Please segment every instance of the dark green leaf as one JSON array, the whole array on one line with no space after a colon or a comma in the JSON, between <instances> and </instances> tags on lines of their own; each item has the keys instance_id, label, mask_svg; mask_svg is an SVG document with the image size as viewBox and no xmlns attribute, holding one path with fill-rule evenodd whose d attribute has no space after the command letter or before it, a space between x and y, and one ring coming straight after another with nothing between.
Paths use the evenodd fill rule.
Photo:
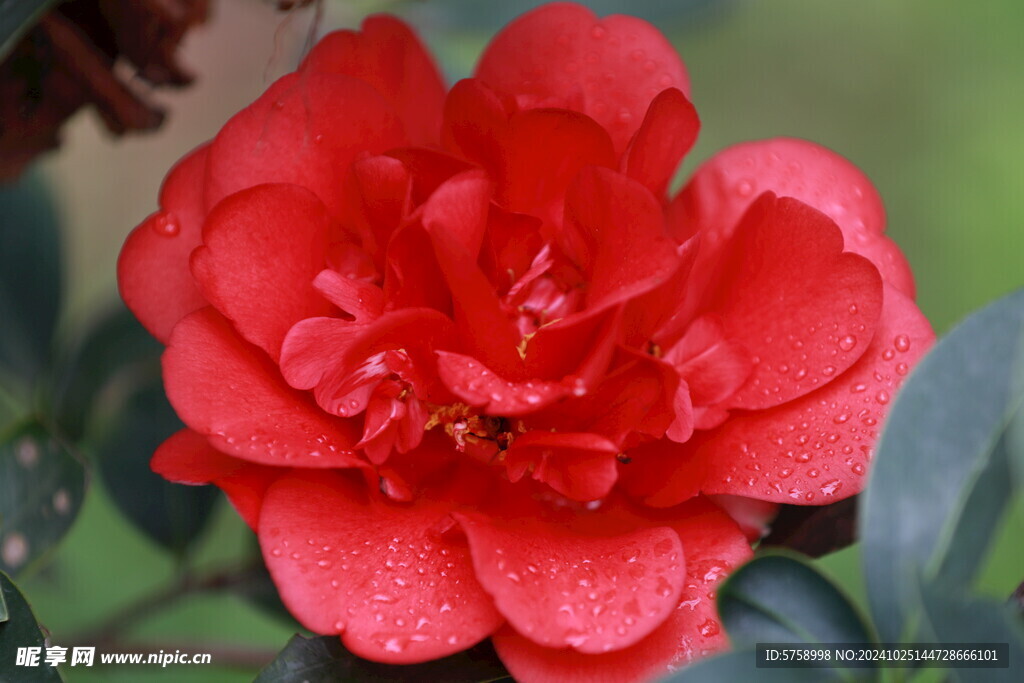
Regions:
<instances>
[{"instance_id":1,"label":"dark green leaf","mask_svg":"<svg viewBox=\"0 0 1024 683\"><path fill-rule=\"evenodd\" d=\"M898 641L918 608L916 584L926 576L952 577L963 583L974 575L984 556L998 519L1008 502L1009 484L1005 432L1020 403L1022 393L1015 367L1021 345L1021 332L1024 321L1024 290L1009 296L971 316L936 346L910 377L888 418L862 504L859 533L864 542L865 570L872 610L883 641Z\"/></svg>"},{"instance_id":2,"label":"dark green leaf","mask_svg":"<svg viewBox=\"0 0 1024 683\"><path fill-rule=\"evenodd\" d=\"M211 486L184 486L168 482L151 470L149 464L151 456L162 441L183 426L166 399L162 384L158 381L150 381L127 393L117 410L99 426L86 442L95 459L104 485L117 506L137 527L157 542L176 553L183 553L205 528L218 498L218 490Z\"/></svg>"},{"instance_id":3,"label":"dark green leaf","mask_svg":"<svg viewBox=\"0 0 1024 683\"><path fill-rule=\"evenodd\" d=\"M731 642L740 646L766 642L822 643L867 643L873 640L870 631L855 608L833 583L805 561L788 555L766 555L752 560L735 571L720 588L718 602L719 612Z\"/></svg>"},{"instance_id":4,"label":"dark green leaf","mask_svg":"<svg viewBox=\"0 0 1024 683\"><path fill-rule=\"evenodd\" d=\"M1024 626L1010 605L976 598L969 599L956 595L960 591L935 583L922 586L921 593L923 608L923 632L935 643L1009 643L1009 667L1005 669L949 669L958 679L966 683L985 682L1018 682L1024 679Z\"/></svg>"},{"instance_id":5,"label":"dark green leaf","mask_svg":"<svg viewBox=\"0 0 1024 683\"><path fill-rule=\"evenodd\" d=\"M0 374L15 376L31 385L48 362L60 300L61 287L60 240L58 223L51 198L40 177L35 174L28 174L17 183L0 187L0 301ZM4 9L10 4L12 12L29 3L34 6L40 3L4 2L0 0L0 28L5 28L9 20Z\"/></svg>"},{"instance_id":6,"label":"dark green leaf","mask_svg":"<svg viewBox=\"0 0 1024 683\"><path fill-rule=\"evenodd\" d=\"M44 14L61 0L0 0L0 60L2 62L24 34L35 25Z\"/></svg>"},{"instance_id":7,"label":"dark green leaf","mask_svg":"<svg viewBox=\"0 0 1024 683\"><path fill-rule=\"evenodd\" d=\"M156 381L160 373L159 360L163 347L151 336L125 307L119 304L115 309L100 317L68 357L61 360L57 381L61 384L56 389L56 415L62 431L74 440L80 439L87 429L90 420L97 413L112 410L104 407L104 402L124 400L111 385L121 384L138 385L141 378Z\"/></svg>"},{"instance_id":8,"label":"dark green leaf","mask_svg":"<svg viewBox=\"0 0 1024 683\"><path fill-rule=\"evenodd\" d=\"M0 570L0 601L6 604L7 620L0 620L0 679L5 683L41 683L60 682L61 678L56 668L44 664L45 649L40 653L40 666L24 667L16 666L18 648L33 647L45 648L45 637L40 628L27 602L7 575Z\"/></svg>"},{"instance_id":9,"label":"dark green leaf","mask_svg":"<svg viewBox=\"0 0 1024 683\"><path fill-rule=\"evenodd\" d=\"M750 683L817 683L823 680L835 680L838 673L829 669L765 668L756 668L756 653L752 650L738 650L700 661L663 680L662 683L721 683L739 681Z\"/></svg>"},{"instance_id":10,"label":"dark green leaf","mask_svg":"<svg viewBox=\"0 0 1024 683\"><path fill-rule=\"evenodd\" d=\"M0 445L0 570L15 574L27 566L62 538L76 517L84 498L86 475L84 468L67 447L38 424L28 422L7 434Z\"/></svg>"},{"instance_id":11,"label":"dark green leaf","mask_svg":"<svg viewBox=\"0 0 1024 683\"><path fill-rule=\"evenodd\" d=\"M337 637L328 636L307 638L296 634L276 659L260 672L254 683L333 683L337 681L352 683L372 682L376 683L391 682L399 683L444 681L448 683L473 683L504 680L508 675L489 642L485 641L466 651L441 659L414 665L385 665L361 659L346 650Z\"/></svg>"}]
</instances>

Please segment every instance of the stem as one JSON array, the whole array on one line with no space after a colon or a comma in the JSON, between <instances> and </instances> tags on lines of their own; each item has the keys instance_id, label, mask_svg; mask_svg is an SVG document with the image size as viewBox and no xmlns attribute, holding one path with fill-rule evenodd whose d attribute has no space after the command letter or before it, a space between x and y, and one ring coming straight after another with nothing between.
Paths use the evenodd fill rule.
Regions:
<instances>
[{"instance_id":1,"label":"stem","mask_svg":"<svg viewBox=\"0 0 1024 683\"><path fill-rule=\"evenodd\" d=\"M253 580L253 571L261 568L257 560L243 565L235 565L200 575L187 571L182 573L176 581L136 600L113 613L88 632L76 635L72 640L89 644L116 642L118 635L130 626L151 616L156 612L167 608L183 597L193 594L232 587Z\"/></svg>"}]
</instances>

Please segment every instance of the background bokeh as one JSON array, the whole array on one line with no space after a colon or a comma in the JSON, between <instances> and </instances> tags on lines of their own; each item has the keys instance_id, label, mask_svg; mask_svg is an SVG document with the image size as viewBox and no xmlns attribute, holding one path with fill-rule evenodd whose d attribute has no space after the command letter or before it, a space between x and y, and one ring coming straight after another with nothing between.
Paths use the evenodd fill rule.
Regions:
<instances>
[{"instance_id":1,"label":"background bokeh","mask_svg":"<svg viewBox=\"0 0 1024 683\"><path fill-rule=\"evenodd\" d=\"M889 234L903 247L916 273L920 305L941 335L970 311L1024 283L1024 40L1024 3L1014 0L975 3L941 0L834 2L729 0L585 1L599 12L636 13L656 23L678 47L691 72L693 99L704 122L700 138L681 175L722 147L739 141L781 135L804 137L837 150L860 166L879 188L889 213ZM69 338L116 297L114 266L120 245L129 230L155 208L159 184L170 165L189 149L214 135L224 121L297 63L312 31L355 25L368 12L384 9L409 17L440 58L450 83L469 73L481 47L504 21L537 2L453 0L403 2L324 0L318 24L313 10L282 14L262 0L218 0L210 23L188 35L182 60L199 76L196 85L184 91L154 95L171 113L158 134L112 142L91 112L80 113L65 131L63 148L37 165L55 193L65 238L68 305L60 330ZM19 582L57 644L173 578L177 561L119 516L95 477L82 516L45 568ZM140 621L131 635L165 650L203 651L202 643L227 644L254 661L281 648L295 628L237 596L201 594ZM256 669L120 667L104 670L68 669L69 681L249 681ZM1019 503L981 580L982 590L1005 597L1024 576L1024 510ZM213 566L249 552L252 536L224 505L188 562ZM855 547L821 561L859 596Z\"/></svg>"}]
</instances>

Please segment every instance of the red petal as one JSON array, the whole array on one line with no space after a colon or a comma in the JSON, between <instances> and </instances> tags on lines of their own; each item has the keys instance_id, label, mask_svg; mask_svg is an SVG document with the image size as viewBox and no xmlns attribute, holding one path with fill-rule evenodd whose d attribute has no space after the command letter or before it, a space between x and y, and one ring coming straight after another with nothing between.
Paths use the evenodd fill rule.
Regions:
<instances>
[{"instance_id":1,"label":"red petal","mask_svg":"<svg viewBox=\"0 0 1024 683\"><path fill-rule=\"evenodd\" d=\"M390 156L374 156L354 161L344 189L346 198L344 224L359 235L362 246L366 253L372 256L378 270L383 272L385 250L393 232L401 223L411 209L412 180L409 171L402 162Z\"/></svg>"},{"instance_id":2,"label":"red petal","mask_svg":"<svg viewBox=\"0 0 1024 683\"><path fill-rule=\"evenodd\" d=\"M597 308L607 306L636 297L667 282L683 262L675 244L665 230L661 207L650 192L637 182L613 171L589 167L581 172L570 189L566 204L566 234L571 243L565 248L588 273L587 308Z\"/></svg>"},{"instance_id":3,"label":"red petal","mask_svg":"<svg viewBox=\"0 0 1024 683\"><path fill-rule=\"evenodd\" d=\"M752 207L740 227L721 268L724 283L709 307L720 316L725 338L742 344L755 360L750 378L730 400L728 406L760 410L789 401L822 386L843 372L861 356L873 334L882 306L882 283L876 268L861 256L842 252L842 237L835 224L824 215L798 201L767 194Z\"/></svg>"},{"instance_id":4,"label":"red petal","mask_svg":"<svg viewBox=\"0 0 1024 683\"><path fill-rule=\"evenodd\" d=\"M740 344L725 337L720 323L715 316L703 316L692 323L682 338L665 356L665 361L675 366L686 383L694 405L707 406L718 404L729 398L745 383L751 372L752 364L750 356Z\"/></svg>"},{"instance_id":5,"label":"red petal","mask_svg":"<svg viewBox=\"0 0 1024 683\"><path fill-rule=\"evenodd\" d=\"M545 426L556 427L562 430L585 431L601 434L623 447L627 446L629 434L638 433L656 437L662 436L674 419L673 396L679 383L678 376L672 367L647 354L619 346L611 367L597 385L589 389L585 395L576 397L545 412Z\"/></svg>"},{"instance_id":6,"label":"red petal","mask_svg":"<svg viewBox=\"0 0 1024 683\"><path fill-rule=\"evenodd\" d=\"M445 90L441 76L431 57L417 37L403 22L391 16L375 15L364 20L360 32L345 30L333 32L322 38L306 58L301 68L305 73L333 73L355 77L372 85L393 107L403 121L410 142L419 145L435 145L438 140L442 107Z\"/></svg>"},{"instance_id":7,"label":"red petal","mask_svg":"<svg viewBox=\"0 0 1024 683\"><path fill-rule=\"evenodd\" d=\"M169 339L173 326L185 315L206 305L189 269L189 255L201 242L201 228L205 213L202 194L205 176L208 145L203 145L185 156L169 173L161 189L160 200L161 211L154 214L131 232L122 249L117 265L119 291L127 306L150 332L164 344Z\"/></svg>"},{"instance_id":8,"label":"red petal","mask_svg":"<svg viewBox=\"0 0 1024 683\"><path fill-rule=\"evenodd\" d=\"M151 467L154 472L173 482L193 485L214 484L223 490L232 504L246 523L255 530L258 523L261 506L267 489L280 476L287 473L287 469L263 466L225 455L211 446L207 438L189 429L182 429L164 441L155 453L151 461Z\"/></svg>"},{"instance_id":9,"label":"red petal","mask_svg":"<svg viewBox=\"0 0 1024 683\"><path fill-rule=\"evenodd\" d=\"M481 407L481 411L491 415L518 416L534 412L568 395L572 389L564 383L540 380L520 382L509 381L497 375L477 360L465 355L439 351L437 364L438 374L447 387L462 400L472 406Z\"/></svg>"},{"instance_id":10,"label":"red petal","mask_svg":"<svg viewBox=\"0 0 1024 683\"><path fill-rule=\"evenodd\" d=\"M734 520L751 543L756 542L767 534L771 523L779 513L780 505L776 503L740 496L728 495L713 495L708 497Z\"/></svg>"},{"instance_id":11,"label":"red petal","mask_svg":"<svg viewBox=\"0 0 1024 683\"><path fill-rule=\"evenodd\" d=\"M502 141L499 159L490 163L499 183L498 194L503 205L510 210L536 215L558 225L562 217L563 200L567 189L580 170L588 166L614 168L615 160L611 142L606 132L591 119L578 113L560 110L541 109L516 113L510 119L506 136Z\"/></svg>"},{"instance_id":12,"label":"red petal","mask_svg":"<svg viewBox=\"0 0 1024 683\"><path fill-rule=\"evenodd\" d=\"M678 520L671 525L679 535L686 558L686 581L678 605L665 622L645 638L631 647L603 654L583 654L570 649L554 649L542 646L506 627L496 632L492 639L500 657L515 679L523 683L587 683L594 681L629 683L655 680L696 659L726 648L728 643L718 620L713 597L719 583L730 571L751 557L750 547L731 520L713 506L702 500L689 503L671 512Z\"/></svg>"},{"instance_id":13,"label":"red petal","mask_svg":"<svg viewBox=\"0 0 1024 683\"><path fill-rule=\"evenodd\" d=\"M203 229L203 244L192 255L192 271L206 298L232 322L242 337L264 349L275 361L279 358L282 341L292 325L306 318L330 314L335 309L313 286L313 280L326 264L327 247L331 241L332 223L324 205L307 189L293 185L262 185L235 193L218 204L209 215Z\"/></svg>"},{"instance_id":14,"label":"red petal","mask_svg":"<svg viewBox=\"0 0 1024 683\"><path fill-rule=\"evenodd\" d=\"M164 380L168 397L182 421L196 432L206 436L217 449L249 461L281 466L322 467L357 467L363 464L348 450L359 439L350 424L326 415L305 395L292 389L283 381L276 367L259 350L242 340L223 317L210 307L189 315L178 324L163 357Z\"/></svg>"},{"instance_id":15,"label":"red petal","mask_svg":"<svg viewBox=\"0 0 1024 683\"><path fill-rule=\"evenodd\" d=\"M651 100L665 88L675 87L689 94L689 80L684 67L674 49L659 31L645 21L630 16L614 15L599 20L591 10L576 4L554 3L528 12L509 24L492 41L477 64L476 75L493 88L516 96L521 107L562 107L576 109L595 119L611 133L617 152L621 153L639 126Z\"/></svg>"},{"instance_id":16,"label":"red petal","mask_svg":"<svg viewBox=\"0 0 1024 683\"><path fill-rule=\"evenodd\" d=\"M410 505L396 505L369 494L361 484L337 472L301 472L279 480L268 492L261 517L259 535L264 558L286 606L306 628L321 634L341 633L345 646L360 657L390 663L412 663L438 658L463 650L489 635L502 620L475 577L465 543L432 532L443 520L451 507L420 500Z\"/></svg>"},{"instance_id":17,"label":"red petal","mask_svg":"<svg viewBox=\"0 0 1024 683\"><path fill-rule=\"evenodd\" d=\"M384 304L383 290L371 283L342 275L332 270L326 269L317 274L313 284L317 291L343 311L352 316L357 323L369 323L381 316Z\"/></svg>"},{"instance_id":18,"label":"red petal","mask_svg":"<svg viewBox=\"0 0 1024 683\"><path fill-rule=\"evenodd\" d=\"M306 390L316 387L333 368L335 359L347 349L363 330L365 325L333 317L316 317L301 321L291 328L282 345L280 367L284 379L294 388ZM325 408L331 413L336 411Z\"/></svg>"},{"instance_id":19,"label":"red petal","mask_svg":"<svg viewBox=\"0 0 1024 683\"><path fill-rule=\"evenodd\" d=\"M510 481L518 482L529 468L533 467L532 479L540 481L570 499L583 502L596 500L608 495L617 478L617 463L616 459L619 449L614 443L596 434L537 431L532 431L517 437L506 453Z\"/></svg>"},{"instance_id":20,"label":"red petal","mask_svg":"<svg viewBox=\"0 0 1024 683\"><path fill-rule=\"evenodd\" d=\"M706 478L706 463L697 454L696 442L702 437L696 436L686 443L677 443L665 438L630 449L626 454L630 460L620 468L619 477L620 488L646 505L659 508L675 506L698 495Z\"/></svg>"},{"instance_id":21,"label":"red petal","mask_svg":"<svg viewBox=\"0 0 1024 683\"><path fill-rule=\"evenodd\" d=\"M632 140L623 158L622 169L627 176L644 184L659 200L663 198L680 162L694 144L700 125L696 110L692 104L678 89L671 88L661 92L652 102L641 126Z\"/></svg>"},{"instance_id":22,"label":"red petal","mask_svg":"<svg viewBox=\"0 0 1024 683\"><path fill-rule=\"evenodd\" d=\"M388 245L383 288L388 308L393 310L414 307L432 308L447 313L451 311L451 298L443 273L434 256L433 242L419 223L410 222L395 231Z\"/></svg>"},{"instance_id":23,"label":"red petal","mask_svg":"<svg viewBox=\"0 0 1024 683\"><path fill-rule=\"evenodd\" d=\"M254 103L234 116L217 135L210 148L205 197L207 207L211 207L229 194L264 183L289 183L303 186L313 191L337 218L345 214L343 184L353 159L360 153L376 154L405 143L402 127L389 104L365 82L341 75L309 73L294 73L279 79Z\"/></svg>"},{"instance_id":24,"label":"red petal","mask_svg":"<svg viewBox=\"0 0 1024 683\"><path fill-rule=\"evenodd\" d=\"M885 212L879 195L866 176L850 162L828 149L807 141L789 138L778 138L735 145L718 153L695 172L692 179L676 199L674 208L680 210L680 220L691 230L700 229L708 245L723 244L729 238L745 211L762 192L770 191L779 196L793 197L824 213L834 220L843 232L845 250L864 255L878 267L884 279L913 298L914 292L912 273L898 248L882 234L885 228Z\"/></svg>"},{"instance_id":25,"label":"red petal","mask_svg":"<svg viewBox=\"0 0 1024 683\"><path fill-rule=\"evenodd\" d=\"M582 653L598 653L630 646L658 627L676 605L684 581L679 566L683 553L677 535L671 528L657 527L603 536L574 533L557 524L551 524L532 517L501 519L459 513L453 514L467 534L478 579L493 598L498 609L516 630L537 644L554 648L570 646Z\"/></svg>"},{"instance_id":26,"label":"red petal","mask_svg":"<svg viewBox=\"0 0 1024 683\"><path fill-rule=\"evenodd\" d=\"M432 240L437 261L451 292L457 333L462 346L466 351L503 374L519 375L522 363L516 349L520 336L511 320L506 316L492 287L476 263L486 224L490 185L476 171L454 177L441 186L424 206L423 223Z\"/></svg>"},{"instance_id":27,"label":"red petal","mask_svg":"<svg viewBox=\"0 0 1024 683\"><path fill-rule=\"evenodd\" d=\"M435 350L451 348L454 329L450 318L432 309L407 308L386 313L371 324L363 326L358 334L335 359L337 377L347 377L369 358L383 351L402 350L412 362L412 368L419 372L415 378L403 378L413 384L419 398L437 403L446 402L450 395L429 370L435 366ZM434 391L442 392L437 396L431 397Z\"/></svg>"},{"instance_id":28,"label":"red petal","mask_svg":"<svg viewBox=\"0 0 1024 683\"><path fill-rule=\"evenodd\" d=\"M708 475L702 490L709 493L728 493L782 503L799 504L825 504L857 493L862 489L874 446L889 405L906 375L928 349L935 338L929 324L913 302L890 286L886 288L882 317L874 337L859 361L840 377L805 397L772 409L730 419L701 449L700 456L707 461Z\"/></svg>"}]
</instances>

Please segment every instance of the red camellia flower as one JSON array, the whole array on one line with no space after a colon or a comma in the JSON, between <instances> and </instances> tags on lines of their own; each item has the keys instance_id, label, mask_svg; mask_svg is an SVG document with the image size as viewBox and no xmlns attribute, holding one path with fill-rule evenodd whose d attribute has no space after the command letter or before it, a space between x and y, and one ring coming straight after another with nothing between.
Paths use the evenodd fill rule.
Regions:
<instances>
[{"instance_id":1,"label":"red camellia flower","mask_svg":"<svg viewBox=\"0 0 1024 683\"><path fill-rule=\"evenodd\" d=\"M473 76L446 90L432 60L409 29L393 17L372 17L359 32L339 31L324 38L299 66L170 171L156 212L130 234L118 262L121 295L145 326L168 346L162 363L167 394L187 427L158 449L152 467L172 481L219 485L259 537L265 561L287 607L312 632L338 635L353 653L381 662L412 663L447 656L488 638L519 681L647 680L727 645L713 606L716 583L752 553L746 532L756 535L776 504L827 504L861 491L884 413L905 375L933 341L932 331L914 303L912 274L899 250L884 234L883 206L868 180L846 160L812 143L784 138L736 145L703 164L679 194L667 196L668 182L698 133L686 71L670 44L650 24L622 15L600 19L578 4L554 4L530 12L504 29L487 48Z\"/></svg>"}]
</instances>

